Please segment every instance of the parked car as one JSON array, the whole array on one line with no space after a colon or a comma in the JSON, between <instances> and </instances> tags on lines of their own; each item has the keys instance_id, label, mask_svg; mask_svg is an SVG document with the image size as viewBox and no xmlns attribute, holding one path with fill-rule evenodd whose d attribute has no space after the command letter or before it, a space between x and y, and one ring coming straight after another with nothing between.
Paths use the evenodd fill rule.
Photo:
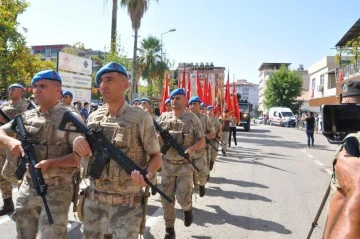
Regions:
<instances>
[{"instance_id":1,"label":"parked car","mask_svg":"<svg viewBox=\"0 0 360 239\"><path fill-rule=\"evenodd\" d=\"M264 118L263 117L259 117L257 121L258 124L263 124L264 122Z\"/></svg>"}]
</instances>

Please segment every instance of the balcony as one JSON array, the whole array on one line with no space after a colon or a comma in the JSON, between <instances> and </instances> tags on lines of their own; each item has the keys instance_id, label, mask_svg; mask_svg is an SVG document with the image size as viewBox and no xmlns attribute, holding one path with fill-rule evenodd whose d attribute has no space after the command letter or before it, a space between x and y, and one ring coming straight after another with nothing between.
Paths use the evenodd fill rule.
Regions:
<instances>
[{"instance_id":1,"label":"balcony","mask_svg":"<svg viewBox=\"0 0 360 239\"><path fill-rule=\"evenodd\" d=\"M337 82L341 82L341 81L354 78L359 78L360 80L360 60L356 60L355 63L340 67L336 69L336 76Z\"/></svg>"}]
</instances>

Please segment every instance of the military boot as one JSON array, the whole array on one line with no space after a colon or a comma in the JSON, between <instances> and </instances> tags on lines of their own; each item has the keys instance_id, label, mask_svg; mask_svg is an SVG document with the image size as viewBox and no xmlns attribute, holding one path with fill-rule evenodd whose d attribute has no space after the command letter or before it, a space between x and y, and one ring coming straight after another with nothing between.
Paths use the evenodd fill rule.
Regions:
<instances>
[{"instance_id":1,"label":"military boot","mask_svg":"<svg viewBox=\"0 0 360 239\"><path fill-rule=\"evenodd\" d=\"M175 239L176 237L174 228L166 228L166 231L164 239Z\"/></svg>"},{"instance_id":2,"label":"military boot","mask_svg":"<svg viewBox=\"0 0 360 239\"><path fill-rule=\"evenodd\" d=\"M205 186L201 185L199 185L199 195L200 197L204 197L205 193Z\"/></svg>"},{"instance_id":3,"label":"military boot","mask_svg":"<svg viewBox=\"0 0 360 239\"><path fill-rule=\"evenodd\" d=\"M184 211L184 224L187 228L188 227L192 224L193 219L192 210L188 210L190 211Z\"/></svg>"},{"instance_id":4,"label":"military boot","mask_svg":"<svg viewBox=\"0 0 360 239\"><path fill-rule=\"evenodd\" d=\"M210 161L210 172L212 170L214 165L214 161Z\"/></svg>"},{"instance_id":5,"label":"military boot","mask_svg":"<svg viewBox=\"0 0 360 239\"><path fill-rule=\"evenodd\" d=\"M3 200L3 206L0 210L0 216L4 215L10 212L14 211L14 205L12 199L12 197L8 198L7 198Z\"/></svg>"}]
</instances>

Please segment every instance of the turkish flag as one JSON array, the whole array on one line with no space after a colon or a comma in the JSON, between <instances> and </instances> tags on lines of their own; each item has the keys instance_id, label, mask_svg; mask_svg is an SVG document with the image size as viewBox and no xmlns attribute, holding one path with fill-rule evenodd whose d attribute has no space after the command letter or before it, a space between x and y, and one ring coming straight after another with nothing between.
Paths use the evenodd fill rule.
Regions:
<instances>
[{"instance_id":1,"label":"turkish flag","mask_svg":"<svg viewBox=\"0 0 360 239\"><path fill-rule=\"evenodd\" d=\"M230 94L229 72L228 70L228 78L226 83L225 94L225 98L226 108L228 111L228 113L230 113L234 111L233 104Z\"/></svg>"},{"instance_id":2,"label":"turkish flag","mask_svg":"<svg viewBox=\"0 0 360 239\"><path fill-rule=\"evenodd\" d=\"M169 74L167 71L165 74L165 80L164 87L162 95L161 106L160 108L161 112L162 113L166 111L165 102L165 100L169 98L170 94L169 89L169 82L170 84Z\"/></svg>"},{"instance_id":3,"label":"turkish flag","mask_svg":"<svg viewBox=\"0 0 360 239\"><path fill-rule=\"evenodd\" d=\"M240 121L240 111L238 101L237 95L236 91L235 82L233 82L233 103L235 116L237 120L237 123L241 122Z\"/></svg>"},{"instance_id":4,"label":"turkish flag","mask_svg":"<svg viewBox=\"0 0 360 239\"><path fill-rule=\"evenodd\" d=\"M198 70L196 73L196 77L197 91L197 95L198 97L202 97L203 95L201 84L198 73Z\"/></svg>"}]
</instances>

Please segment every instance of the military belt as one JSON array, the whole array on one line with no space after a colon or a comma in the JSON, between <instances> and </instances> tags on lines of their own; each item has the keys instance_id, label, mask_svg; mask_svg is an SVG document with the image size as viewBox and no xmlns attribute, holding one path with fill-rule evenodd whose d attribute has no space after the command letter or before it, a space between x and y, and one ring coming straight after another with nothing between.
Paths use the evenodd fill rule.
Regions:
<instances>
[{"instance_id":1,"label":"military belt","mask_svg":"<svg viewBox=\"0 0 360 239\"><path fill-rule=\"evenodd\" d=\"M133 195L126 195L110 194L97 191L89 188L86 192L86 198L87 198L93 201L97 201L104 204L118 205L127 206L131 206L135 204L141 203L143 197L141 194Z\"/></svg>"},{"instance_id":2,"label":"military belt","mask_svg":"<svg viewBox=\"0 0 360 239\"><path fill-rule=\"evenodd\" d=\"M52 178L44 179L46 184L49 186L57 186L59 185L72 183L73 180L72 177L56 177ZM30 177L26 177L26 179L32 186L32 181Z\"/></svg>"},{"instance_id":3,"label":"military belt","mask_svg":"<svg viewBox=\"0 0 360 239\"><path fill-rule=\"evenodd\" d=\"M176 160L174 160L166 159L168 163L169 162L171 164L178 165L187 164L191 163L190 162L184 159Z\"/></svg>"}]
</instances>

